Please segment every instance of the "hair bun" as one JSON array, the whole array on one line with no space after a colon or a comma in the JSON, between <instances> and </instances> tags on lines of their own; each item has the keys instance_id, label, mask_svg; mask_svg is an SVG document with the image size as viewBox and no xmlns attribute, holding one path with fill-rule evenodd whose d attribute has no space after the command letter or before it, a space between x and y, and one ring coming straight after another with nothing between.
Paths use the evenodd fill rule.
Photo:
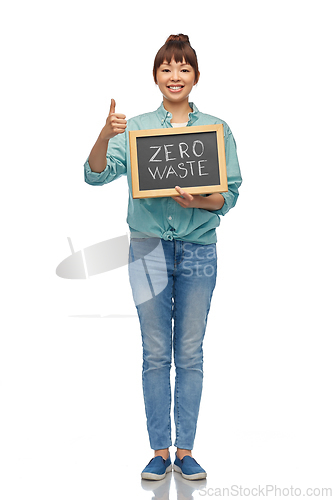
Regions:
<instances>
[{"instance_id":1,"label":"hair bun","mask_svg":"<svg viewBox=\"0 0 333 500\"><path fill-rule=\"evenodd\" d=\"M186 43L190 43L189 38L187 35L181 34L177 34L179 35L170 35L166 41L165 43L173 42L174 41Z\"/></svg>"}]
</instances>

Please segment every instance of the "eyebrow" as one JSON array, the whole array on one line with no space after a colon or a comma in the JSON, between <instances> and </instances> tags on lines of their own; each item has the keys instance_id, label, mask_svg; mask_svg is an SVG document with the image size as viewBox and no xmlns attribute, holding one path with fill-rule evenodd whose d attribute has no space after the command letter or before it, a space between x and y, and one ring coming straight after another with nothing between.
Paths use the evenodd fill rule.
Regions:
<instances>
[{"instance_id":1,"label":"eyebrow","mask_svg":"<svg viewBox=\"0 0 333 500\"><path fill-rule=\"evenodd\" d=\"M192 66L188 63L181 63L180 66ZM170 63L163 63L160 65L169 66L172 64Z\"/></svg>"}]
</instances>

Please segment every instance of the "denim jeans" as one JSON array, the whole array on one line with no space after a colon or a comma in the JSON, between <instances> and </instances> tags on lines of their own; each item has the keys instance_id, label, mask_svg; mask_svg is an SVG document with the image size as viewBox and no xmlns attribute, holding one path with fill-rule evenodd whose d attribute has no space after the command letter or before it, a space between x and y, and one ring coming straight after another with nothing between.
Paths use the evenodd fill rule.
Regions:
<instances>
[{"instance_id":1,"label":"denim jeans","mask_svg":"<svg viewBox=\"0 0 333 500\"><path fill-rule=\"evenodd\" d=\"M217 265L216 244L202 245L175 240L167 241L157 238L132 238L129 253L129 277L140 323L143 351L142 383L150 446L154 450L167 448L172 445L171 432L171 396L170 371L172 360L172 349L175 367L174 416L176 435L174 445L180 448L192 450L195 436L202 390L203 374L203 342L212 294L215 286Z\"/></svg>"}]
</instances>

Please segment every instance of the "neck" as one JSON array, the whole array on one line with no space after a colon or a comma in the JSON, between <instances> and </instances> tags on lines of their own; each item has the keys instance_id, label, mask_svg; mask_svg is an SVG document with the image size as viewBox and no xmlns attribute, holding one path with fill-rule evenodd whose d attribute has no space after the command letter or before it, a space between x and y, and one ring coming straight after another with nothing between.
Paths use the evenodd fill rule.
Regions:
<instances>
[{"instance_id":1,"label":"neck","mask_svg":"<svg viewBox=\"0 0 333 500\"><path fill-rule=\"evenodd\" d=\"M164 98L163 100L163 104L165 109L172 114L172 118L171 122L176 123L184 123L188 121L188 114L193 111L190 106L188 100L188 99L182 102L176 103L171 102Z\"/></svg>"}]
</instances>

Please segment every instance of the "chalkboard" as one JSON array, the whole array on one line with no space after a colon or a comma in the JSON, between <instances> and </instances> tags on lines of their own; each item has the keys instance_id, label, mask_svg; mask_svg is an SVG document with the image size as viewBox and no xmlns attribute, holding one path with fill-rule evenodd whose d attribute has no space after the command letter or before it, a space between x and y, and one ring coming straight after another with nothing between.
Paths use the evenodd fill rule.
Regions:
<instances>
[{"instance_id":1,"label":"chalkboard","mask_svg":"<svg viewBox=\"0 0 333 500\"><path fill-rule=\"evenodd\" d=\"M200 126L129 131L133 198L144 198L180 195L175 189L177 185L191 194L208 194L216 192L224 192L228 191L223 130L222 124Z\"/></svg>"}]
</instances>

